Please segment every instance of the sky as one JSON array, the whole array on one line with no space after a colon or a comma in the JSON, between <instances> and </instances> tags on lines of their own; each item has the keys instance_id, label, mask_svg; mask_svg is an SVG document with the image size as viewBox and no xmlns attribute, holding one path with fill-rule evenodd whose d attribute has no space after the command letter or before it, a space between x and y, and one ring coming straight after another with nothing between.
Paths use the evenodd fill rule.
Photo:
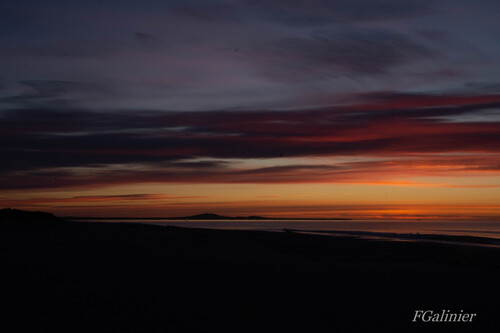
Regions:
<instances>
[{"instance_id":1,"label":"sky","mask_svg":"<svg viewBox=\"0 0 500 333\"><path fill-rule=\"evenodd\" d=\"M273 217L335 217L365 219L453 219L500 220L500 2L492 0L301 0L171 0L30 1L26 0L3 0L0 4L0 162L0 207L47 211L66 216L173 217L209 212L225 215L261 215Z\"/></svg>"}]
</instances>

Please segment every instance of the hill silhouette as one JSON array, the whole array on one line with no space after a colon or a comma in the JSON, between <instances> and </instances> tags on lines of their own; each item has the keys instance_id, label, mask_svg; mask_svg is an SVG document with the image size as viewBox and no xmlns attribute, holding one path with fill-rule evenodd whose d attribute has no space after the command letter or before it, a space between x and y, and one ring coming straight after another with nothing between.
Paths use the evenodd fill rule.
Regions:
<instances>
[{"instance_id":1,"label":"hill silhouette","mask_svg":"<svg viewBox=\"0 0 500 333\"><path fill-rule=\"evenodd\" d=\"M5 209L0 209L0 220L8 220L23 221L30 220L45 221L49 221L62 220L51 213L38 211L27 211L9 208Z\"/></svg>"},{"instance_id":2,"label":"hill silhouette","mask_svg":"<svg viewBox=\"0 0 500 333\"><path fill-rule=\"evenodd\" d=\"M7 208L5 209L0 209L0 225L4 227L8 225L23 226L27 227L56 225L61 224L64 220L52 214L47 212L35 211L27 211L15 209Z\"/></svg>"}]
</instances>

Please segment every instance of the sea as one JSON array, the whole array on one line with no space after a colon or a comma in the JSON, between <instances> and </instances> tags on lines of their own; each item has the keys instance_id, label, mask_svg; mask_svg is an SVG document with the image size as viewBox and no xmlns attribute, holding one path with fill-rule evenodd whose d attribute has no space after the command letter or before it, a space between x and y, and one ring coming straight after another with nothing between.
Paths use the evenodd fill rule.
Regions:
<instances>
[{"instance_id":1,"label":"sea","mask_svg":"<svg viewBox=\"0 0 500 333\"><path fill-rule=\"evenodd\" d=\"M294 232L320 234L334 236L345 236L393 240L398 241L422 241L471 243L496 246L500 246L500 221L471 221L403 220L156 220L139 219L135 220L98 220L99 222L120 223L143 223L155 225L191 228L201 228L235 230L249 230L279 232Z\"/></svg>"}]
</instances>

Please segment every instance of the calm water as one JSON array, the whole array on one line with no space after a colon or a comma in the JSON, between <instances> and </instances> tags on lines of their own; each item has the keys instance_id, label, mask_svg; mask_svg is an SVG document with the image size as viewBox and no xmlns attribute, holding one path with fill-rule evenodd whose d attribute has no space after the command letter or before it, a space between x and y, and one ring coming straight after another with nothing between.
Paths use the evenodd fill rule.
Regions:
<instances>
[{"instance_id":1,"label":"calm water","mask_svg":"<svg viewBox=\"0 0 500 333\"><path fill-rule=\"evenodd\" d=\"M500 221L425 221L407 220L403 221L387 220L368 221L364 220L340 221L288 220L216 220L194 221L174 220L110 220L102 222L109 222L113 223L124 222L129 223L133 222L138 223L144 223L158 225L200 228L222 229L245 230L282 231L284 228L313 231L340 231L365 232L399 234L431 234L487 237L500 239Z\"/></svg>"}]
</instances>

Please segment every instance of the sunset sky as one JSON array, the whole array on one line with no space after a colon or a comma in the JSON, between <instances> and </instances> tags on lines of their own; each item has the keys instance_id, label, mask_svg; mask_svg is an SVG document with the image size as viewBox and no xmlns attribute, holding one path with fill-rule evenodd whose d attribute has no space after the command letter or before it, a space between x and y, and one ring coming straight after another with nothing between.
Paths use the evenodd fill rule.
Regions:
<instances>
[{"instance_id":1,"label":"sunset sky","mask_svg":"<svg viewBox=\"0 0 500 333\"><path fill-rule=\"evenodd\" d=\"M273 0L170 0L100 0L46 1L3 0L0 5L0 207L47 211L64 216L86 216L173 217L209 212L225 215L261 215L273 217L307 217L473 219L500 220L500 2L493 0Z\"/></svg>"}]
</instances>

